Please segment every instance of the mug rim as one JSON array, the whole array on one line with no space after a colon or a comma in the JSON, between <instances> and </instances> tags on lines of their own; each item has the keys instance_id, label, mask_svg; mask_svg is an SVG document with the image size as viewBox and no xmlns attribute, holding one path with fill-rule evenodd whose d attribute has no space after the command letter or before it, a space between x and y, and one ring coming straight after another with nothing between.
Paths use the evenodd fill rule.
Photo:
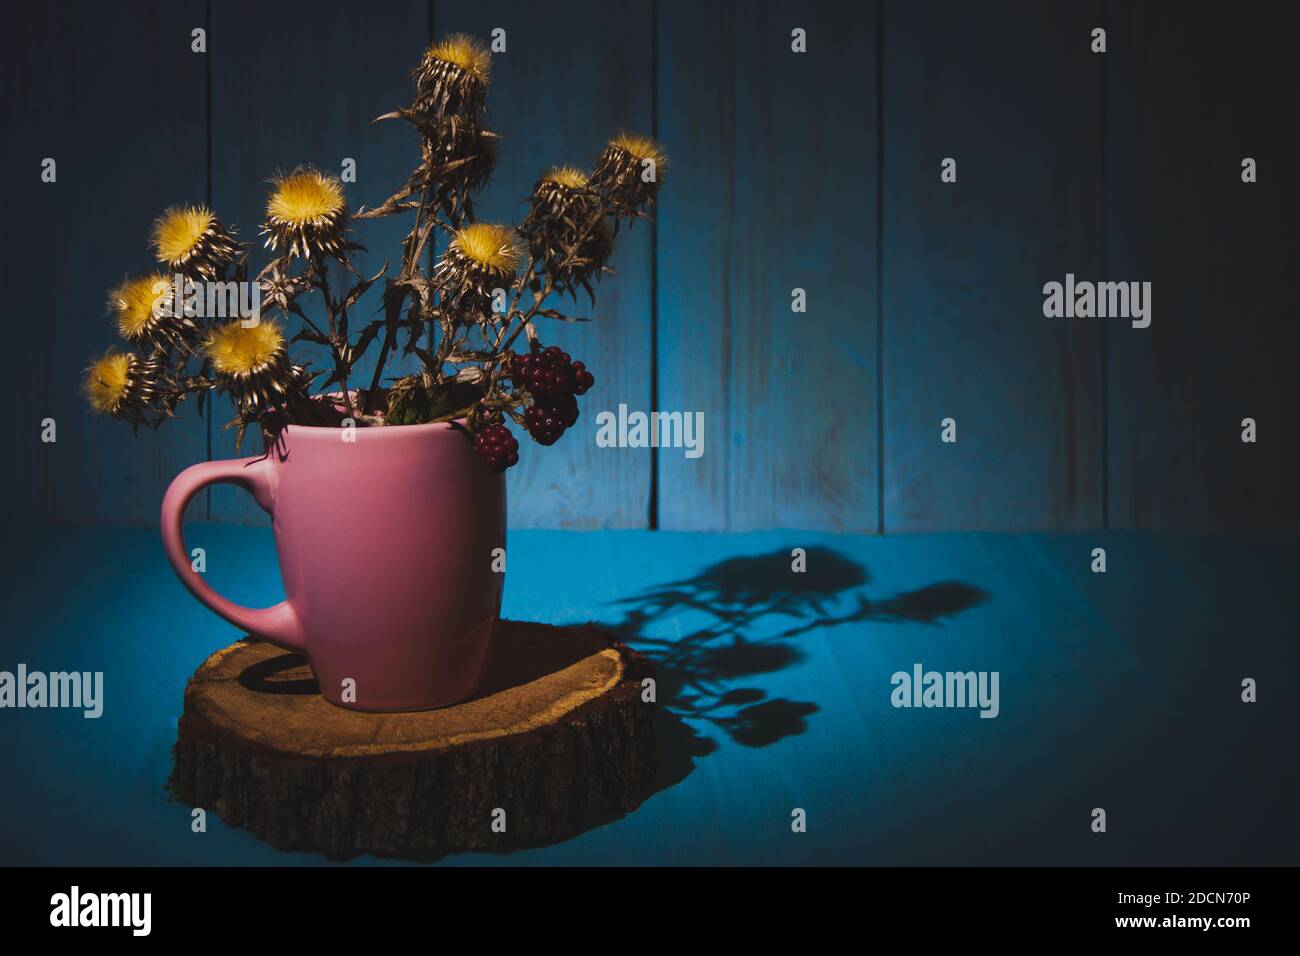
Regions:
<instances>
[{"instance_id":1,"label":"mug rim","mask_svg":"<svg viewBox=\"0 0 1300 956\"><path fill-rule=\"evenodd\" d=\"M421 433L440 428L447 432L456 432L452 425L459 425L463 428L467 427L467 419L463 417L454 420L400 425L391 425L356 427L357 434L377 435L391 432L396 433ZM315 435L319 433L334 434L344 431L341 426L302 425L290 423L284 426L284 433L301 432Z\"/></svg>"},{"instance_id":2,"label":"mug rim","mask_svg":"<svg viewBox=\"0 0 1300 956\"><path fill-rule=\"evenodd\" d=\"M381 426L370 426L356 429L357 433L381 433L389 430L430 429L440 425L450 426L456 424L466 429L469 421L465 416L452 420L402 425L391 425L386 423ZM342 431L342 426L301 425L289 422L283 429L287 433L290 429L309 433L336 433ZM342 391L320 393L314 397L341 398ZM350 395L359 394L360 389L348 389ZM447 431L456 431L452 427Z\"/></svg>"}]
</instances>

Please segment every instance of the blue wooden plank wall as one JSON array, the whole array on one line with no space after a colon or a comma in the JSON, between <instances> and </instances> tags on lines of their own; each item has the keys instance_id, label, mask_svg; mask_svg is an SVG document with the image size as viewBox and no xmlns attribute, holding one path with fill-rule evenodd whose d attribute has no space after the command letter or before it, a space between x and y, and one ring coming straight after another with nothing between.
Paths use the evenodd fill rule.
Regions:
<instances>
[{"instance_id":1,"label":"blue wooden plank wall","mask_svg":"<svg viewBox=\"0 0 1300 956\"><path fill-rule=\"evenodd\" d=\"M1100 262L1100 61L1088 51L1089 30L1097 23L1095 4L998 3L887 4L884 15L885 110L883 244L884 527L891 531L966 529L1073 529L1099 526L1102 468L1099 320L1046 319L1042 312L1042 284L1070 273L1097 279ZM940 178L945 159L955 161L955 183Z\"/></svg>"},{"instance_id":2,"label":"blue wooden plank wall","mask_svg":"<svg viewBox=\"0 0 1300 956\"><path fill-rule=\"evenodd\" d=\"M309 14L301 5L235 0L211 4L212 130L212 203L218 214L239 225L243 238L257 240L257 225L263 220L269 176L307 163L339 175L345 158L356 160L356 183L346 185L350 207L375 206L397 190L418 160L418 139L403 122L371 123L374 117L410 102L409 65L417 63L431 33L428 0L360 4L339 0L314 3ZM388 258L395 266L400 260L400 241L411 226L404 218L392 217L358 223L353 236L368 248L354 260L358 270L372 276ZM247 494L225 485L211 490L212 519L237 523L264 523L267 517ZM212 456L235 457L235 438L220 415L212 423ZM351 312L353 329L377 315L382 290L377 283ZM260 443L253 437L243 454L256 453ZM259 267L267 258L254 255ZM323 325L323 313L314 316Z\"/></svg>"},{"instance_id":3,"label":"blue wooden plank wall","mask_svg":"<svg viewBox=\"0 0 1300 956\"><path fill-rule=\"evenodd\" d=\"M150 221L168 204L205 193L204 57L190 53L190 29L203 24L202 0L161 0L139 4L130 25L109 4L22 2L6 7L0 62L0 115L4 116L5 145L0 154L6 192L0 270L3 291L7 392L19 430L14 453L7 454L0 517L6 524L38 522L155 524L162 494L175 473L206 454L206 425L191 414L160 435L133 436L127 426L92 418L80 393L83 368L117 339L106 310L107 292L129 275L147 273L154 265L148 244ZM54 182L42 182L42 163L53 158ZM41 440L47 418L55 422L54 442Z\"/></svg>"},{"instance_id":4,"label":"blue wooden plank wall","mask_svg":"<svg viewBox=\"0 0 1300 956\"><path fill-rule=\"evenodd\" d=\"M506 51L494 55L487 125L501 136L498 167L477 211L484 220L518 223L536 181L547 168L564 163L590 169L607 139L621 128L649 134L652 123L652 46L654 34L650 4L613 4L599 0L568 0L558 5L525 0L485 3L474 0L438 0L434 6L437 33L462 32L487 38L501 29ZM597 447L596 418L599 410L648 406L651 390L651 229L642 224L620 234L611 266L617 271L600 285L594 314L585 293L566 305L571 315L593 318L585 323L543 322L538 330L544 342L561 346L592 368L597 384L581 399L579 422L557 445L545 449L523 438L519 465L509 471L509 516L513 527L646 527L650 514L651 460L646 450Z\"/></svg>"},{"instance_id":5,"label":"blue wooden plank wall","mask_svg":"<svg viewBox=\"0 0 1300 956\"><path fill-rule=\"evenodd\" d=\"M537 173L556 162L591 163L605 138L620 127L657 135L672 156L656 220L624 234L591 324L543 330L597 372L577 429L550 450L529 445L509 484L515 527L810 528L846 531L1169 529L1263 532L1297 528L1293 427L1298 395L1296 125L1277 112L1278 90L1295 90L1300 68L1288 47L1297 16L1289 5L1260 4L1238 17L1207 1L1033 3L662 0L647 3L413 0L287 4L247 1L116 2L11 2L0 61L8 210L0 259L10 340L10 396L21 438L0 504L4 523L152 524L168 480L189 462L234 454L231 433L190 413L150 435L90 417L78 392L83 366L113 340L103 298L124 275L149 269L148 222L168 203L203 200L254 239L270 174L307 162L332 171L355 159L352 206L384 199L414 164L416 140L401 124L368 121L410 98L409 71L433 34L503 30L507 49L495 55L488 123L503 136L500 166L480 210L486 218L517 221ZM1151 328L1116 319L1043 317L1042 285L1072 274L1081 280L1153 282ZM705 452L596 447L596 413L619 408L704 413ZM404 221L362 223L363 268L396 258ZM264 515L241 493L219 488L195 512L221 522L263 522ZM1242 158L1257 160L1258 183L1241 182ZM1257 420L1258 442L1241 443L1242 418ZM208 52L191 53L192 29L207 30ZM40 182L45 157L57 160L57 182ZM1107 52L1090 50L1095 27L1107 29ZM39 440L45 418L57 421L57 442ZM956 160L956 183L940 179L945 158ZM940 440L945 418L954 420L957 442ZM357 315L378 307L373 291Z\"/></svg>"},{"instance_id":6,"label":"blue wooden plank wall","mask_svg":"<svg viewBox=\"0 0 1300 956\"><path fill-rule=\"evenodd\" d=\"M658 220L658 408L704 415L706 446L697 459L674 447L658 450L659 510L662 527L680 529L787 527L875 530L877 518L876 444L877 230L877 11L873 3L660 3L658 133L672 153ZM796 52L797 31L803 31L807 52Z\"/></svg>"},{"instance_id":7,"label":"blue wooden plank wall","mask_svg":"<svg viewBox=\"0 0 1300 956\"><path fill-rule=\"evenodd\" d=\"M1113 47L1107 58L1107 272L1114 278L1150 278L1155 290L1152 325L1140 331L1115 325L1109 337L1110 517L1114 527L1261 531L1298 528L1296 420L1300 410L1300 185L1295 172L1300 143L1298 125L1277 110L1300 89L1296 6L1281 7L1248 4L1230 14L1221 5L1200 0L1179 5L1178 26L1171 25L1164 3L1110 3ZM1256 420L1257 442L1242 443L1243 420ZM1257 162L1257 182L1242 182L1244 158Z\"/></svg>"}]
</instances>

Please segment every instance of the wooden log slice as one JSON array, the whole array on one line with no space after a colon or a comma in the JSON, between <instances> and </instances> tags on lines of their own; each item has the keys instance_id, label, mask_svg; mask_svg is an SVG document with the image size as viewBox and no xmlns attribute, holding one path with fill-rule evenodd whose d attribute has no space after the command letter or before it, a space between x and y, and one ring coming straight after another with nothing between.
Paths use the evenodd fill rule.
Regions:
<instances>
[{"instance_id":1,"label":"wooden log slice","mask_svg":"<svg viewBox=\"0 0 1300 956\"><path fill-rule=\"evenodd\" d=\"M651 790L655 768L654 705L643 700L642 679L653 675L646 660L595 627L563 628L502 620L497 629L483 688L472 700L434 711L380 714L343 710L322 698L303 656L248 638L210 655L187 683L170 787L176 799L215 812L228 824L248 829L278 848L315 850L333 854L434 855L460 849L496 849L556 841L635 808Z\"/></svg>"}]
</instances>

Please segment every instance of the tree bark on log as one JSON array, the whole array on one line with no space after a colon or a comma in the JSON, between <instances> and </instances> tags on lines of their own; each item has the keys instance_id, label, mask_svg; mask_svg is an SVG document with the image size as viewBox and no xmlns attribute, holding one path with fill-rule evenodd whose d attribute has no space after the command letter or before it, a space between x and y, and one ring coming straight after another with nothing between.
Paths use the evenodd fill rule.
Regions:
<instances>
[{"instance_id":1,"label":"tree bark on log","mask_svg":"<svg viewBox=\"0 0 1300 956\"><path fill-rule=\"evenodd\" d=\"M433 711L381 714L345 710L323 700L303 656L249 638L209 656L188 682L169 788L179 801L217 813L229 825L246 828L275 847L331 853L431 856L463 849L502 849L557 841L636 808L651 790L655 771L654 704L643 700L643 679L654 676L647 660L594 627L560 628L505 620L498 625L483 688L471 701Z\"/></svg>"}]
</instances>

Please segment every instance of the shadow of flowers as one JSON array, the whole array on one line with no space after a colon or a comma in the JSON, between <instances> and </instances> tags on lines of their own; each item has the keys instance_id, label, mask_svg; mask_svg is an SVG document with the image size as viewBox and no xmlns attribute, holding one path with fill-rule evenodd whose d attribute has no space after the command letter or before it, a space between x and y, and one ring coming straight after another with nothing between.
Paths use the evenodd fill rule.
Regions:
<instances>
[{"instance_id":1,"label":"shadow of flowers","mask_svg":"<svg viewBox=\"0 0 1300 956\"><path fill-rule=\"evenodd\" d=\"M811 632L867 622L937 624L987 600L987 593L964 583L948 581L874 600L865 591L870 579L866 568L831 548L806 548L806 570L794 573L790 551L726 559L709 566L691 578L659 585L617 602L623 617L601 625L650 658L658 671L658 697L664 719L659 730L664 765L660 789L680 781L693 767L693 760L717 750L717 742L698 731L711 726L739 745L759 748L805 731L808 719L820 709L816 702L768 696L761 679L800 662L806 656L797 639ZM667 616L692 611L693 628L680 636L665 638L650 634Z\"/></svg>"}]
</instances>

